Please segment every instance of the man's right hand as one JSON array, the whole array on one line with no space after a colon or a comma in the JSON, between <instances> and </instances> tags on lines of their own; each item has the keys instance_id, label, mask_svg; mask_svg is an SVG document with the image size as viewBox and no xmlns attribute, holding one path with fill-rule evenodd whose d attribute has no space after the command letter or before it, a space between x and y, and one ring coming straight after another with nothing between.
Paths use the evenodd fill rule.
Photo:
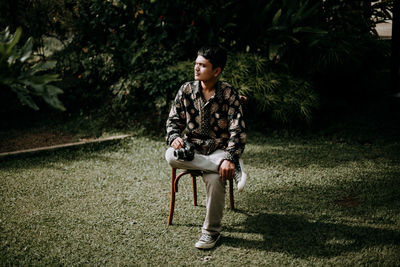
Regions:
<instances>
[{"instance_id":1,"label":"man's right hand","mask_svg":"<svg viewBox=\"0 0 400 267\"><path fill-rule=\"evenodd\" d=\"M179 149L183 147L184 147L184 142L182 138L181 137L177 137L171 144L171 148L172 147L175 149Z\"/></svg>"}]
</instances>

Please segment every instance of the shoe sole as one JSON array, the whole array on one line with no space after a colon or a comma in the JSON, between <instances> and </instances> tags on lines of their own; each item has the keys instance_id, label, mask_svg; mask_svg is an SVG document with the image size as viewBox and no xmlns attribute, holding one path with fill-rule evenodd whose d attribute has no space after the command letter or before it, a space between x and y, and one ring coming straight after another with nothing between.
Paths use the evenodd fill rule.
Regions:
<instances>
[{"instance_id":1,"label":"shoe sole","mask_svg":"<svg viewBox=\"0 0 400 267\"><path fill-rule=\"evenodd\" d=\"M242 171L242 176L240 181L237 186L238 190L238 192L242 192L245 186L247 178L247 174Z\"/></svg>"},{"instance_id":2,"label":"shoe sole","mask_svg":"<svg viewBox=\"0 0 400 267\"><path fill-rule=\"evenodd\" d=\"M238 192L244 191L242 190L244 189L246 182L247 178L247 174L246 174L243 166L243 162L240 158L239 161L239 162L242 173L242 177L241 177L240 181L237 186L238 190Z\"/></svg>"}]
</instances>

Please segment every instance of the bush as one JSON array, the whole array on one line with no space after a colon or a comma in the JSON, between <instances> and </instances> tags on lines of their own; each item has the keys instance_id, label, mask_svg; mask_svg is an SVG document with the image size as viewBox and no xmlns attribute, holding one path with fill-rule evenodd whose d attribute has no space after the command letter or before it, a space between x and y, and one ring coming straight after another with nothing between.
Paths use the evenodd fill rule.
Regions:
<instances>
[{"instance_id":1,"label":"bush","mask_svg":"<svg viewBox=\"0 0 400 267\"><path fill-rule=\"evenodd\" d=\"M168 114L171 103L174 98L177 91L184 82L193 79L193 63L189 61L183 61L171 66L159 66L152 70L143 70L143 72L136 72L123 77L110 88L115 96L112 103L112 112L113 116L123 123L133 116L137 119L142 120L142 122L147 123L153 127L157 125L163 128Z\"/></svg>"},{"instance_id":2,"label":"bush","mask_svg":"<svg viewBox=\"0 0 400 267\"><path fill-rule=\"evenodd\" d=\"M132 1L106 1L98 0L89 2L78 2L76 8L76 20L73 26L74 35L66 48L55 55L59 63L58 67L63 76L63 87L66 93L64 100L70 111L84 111L102 109L114 122L117 118L121 124L126 123L127 118L149 118L153 121L159 121L169 107L169 102L182 82L186 80L186 74L180 72L182 65L187 65L186 60L178 64L179 61L188 57L181 45L191 39L193 26L190 18L181 14L171 15L181 11L174 10L174 4L165 5L166 10L160 8L161 3L157 4L149 2L139 3ZM182 23L186 25L175 26ZM178 39L172 39L172 35Z\"/></svg>"},{"instance_id":3,"label":"bush","mask_svg":"<svg viewBox=\"0 0 400 267\"><path fill-rule=\"evenodd\" d=\"M295 77L286 72L277 70L275 64L267 59L255 54L245 53L236 54L230 55L227 66L223 73L223 78L237 88L241 94L248 96L252 103L256 103L256 108L253 112L260 113L261 117L268 118L280 123L289 123L298 120L311 121L313 111L317 108L319 103L317 94L309 81Z\"/></svg>"},{"instance_id":4,"label":"bush","mask_svg":"<svg viewBox=\"0 0 400 267\"><path fill-rule=\"evenodd\" d=\"M64 48L52 56L58 62L57 69L62 79L59 84L64 90L63 101L70 112L101 110L113 120L120 117L121 125L128 117L149 118L161 122L177 89L183 81L192 79L192 67L189 61L194 59L197 48L207 42L218 42L232 52L232 67L224 72L225 78L250 97L260 115L279 122L310 121L320 99L330 100L332 93L343 98L360 93L359 84L347 86L346 77L356 77L358 82L372 77L378 67L382 50L371 33L375 22L386 18L393 1L373 2L372 7L361 1L273 0L266 2L251 0L245 2L233 0L217 0L206 3L186 0L169 1L111 0L77 1L71 0L46 1L30 0L18 0L1 4L0 25L10 20L14 29L20 22L23 28L33 32L37 39L36 45L40 51L42 36L55 36L64 43ZM371 21L372 13L377 17L376 21ZM368 55L376 55L370 63Z\"/></svg>"},{"instance_id":5,"label":"bush","mask_svg":"<svg viewBox=\"0 0 400 267\"><path fill-rule=\"evenodd\" d=\"M28 39L21 49L17 45L20 39L22 31L19 27L13 35L7 27L0 35L0 86L3 87L1 91L3 95L2 101L5 101L2 106L3 112L13 108L8 102L13 96L4 91L11 91L16 95L22 105L26 105L35 110L40 109L33 98L38 97L44 100L47 104L56 109L61 110L65 109L58 97L63 91L52 84L58 80L58 74L44 73L54 67L56 63L51 61L47 62L40 61L32 63L33 59L32 51L33 43L31 38Z\"/></svg>"}]
</instances>

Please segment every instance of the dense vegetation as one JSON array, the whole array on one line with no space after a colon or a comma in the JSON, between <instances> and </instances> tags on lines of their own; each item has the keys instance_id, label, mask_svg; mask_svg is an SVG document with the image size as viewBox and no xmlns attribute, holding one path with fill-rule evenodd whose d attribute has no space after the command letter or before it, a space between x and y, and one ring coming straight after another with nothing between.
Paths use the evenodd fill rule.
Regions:
<instances>
[{"instance_id":1,"label":"dense vegetation","mask_svg":"<svg viewBox=\"0 0 400 267\"><path fill-rule=\"evenodd\" d=\"M40 95L48 102L57 104L52 106L61 107L57 97L61 88L64 93L60 99L70 114L101 110L102 115L123 125L127 118L151 118L152 123L163 123L172 98L182 82L192 78L192 64L197 48L207 42L219 43L230 51L230 61L223 78L233 84L250 99L249 109L255 116L267 122L289 123L311 121L316 110L325 108L334 101L339 100L348 104L361 103L368 99L385 96L388 92L384 81L389 79L390 44L378 39L374 31L375 23L390 18L393 1L273 0L266 2L253 0L245 1L206 1L196 2L184 0L173 1L103 0L88 1L72 0L20 0L0 3L0 26L5 29L8 25L13 33L21 26L23 30L21 45L31 36L36 53L29 58L28 63L32 65L50 60L58 62L52 72L59 74L59 81L48 85L51 98L33 92L21 99L21 94L9 94L14 87L0 80L1 92L2 115L15 111L18 97L22 104L41 102ZM26 71L30 66L21 66L20 72Z\"/></svg>"}]
</instances>

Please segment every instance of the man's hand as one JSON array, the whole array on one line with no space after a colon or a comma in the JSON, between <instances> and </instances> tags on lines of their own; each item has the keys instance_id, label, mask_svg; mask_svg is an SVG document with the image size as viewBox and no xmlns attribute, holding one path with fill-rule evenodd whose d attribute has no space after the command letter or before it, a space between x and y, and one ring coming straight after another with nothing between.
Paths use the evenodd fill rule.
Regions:
<instances>
[{"instance_id":1,"label":"man's hand","mask_svg":"<svg viewBox=\"0 0 400 267\"><path fill-rule=\"evenodd\" d=\"M182 138L181 137L177 137L171 144L171 148L172 147L175 149L179 149L183 147L184 147L184 142Z\"/></svg>"},{"instance_id":2,"label":"man's hand","mask_svg":"<svg viewBox=\"0 0 400 267\"><path fill-rule=\"evenodd\" d=\"M235 165L235 164L228 160L223 160L223 161L220 166L219 170L219 174L223 182L224 182L229 179L231 179L234 177Z\"/></svg>"}]
</instances>

